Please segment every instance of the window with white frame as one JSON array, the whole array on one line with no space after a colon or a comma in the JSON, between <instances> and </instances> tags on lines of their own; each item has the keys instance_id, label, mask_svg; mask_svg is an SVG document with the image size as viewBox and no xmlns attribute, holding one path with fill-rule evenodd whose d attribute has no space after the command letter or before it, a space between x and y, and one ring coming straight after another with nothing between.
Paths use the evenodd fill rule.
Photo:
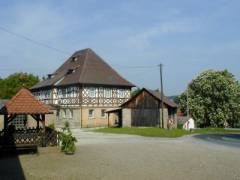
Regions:
<instances>
[{"instance_id":1,"label":"window with white frame","mask_svg":"<svg viewBox=\"0 0 240 180\"><path fill-rule=\"evenodd\" d=\"M118 92L118 97L120 98L124 98L125 96L125 90L123 89L119 89Z\"/></svg>"},{"instance_id":2,"label":"window with white frame","mask_svg":"<svg viewBox=\"0 0 240 180\"><path fill-rule=\"evenodd\" d=\"M90 118L94 118L94 109L89 109L88 117Z\"/></svg>"},{"instance_id":3,"label":"window with white frame","mask_svg":"<svg viewBox=\"0 0 240 180\"><path fill-rule=\"evenodd\" d=\"M66 118L72 118L73 117L73 113L71 109L66 109Z\"/></svg>"},{"instance_id":4,"label":"window with white frame","mask_svg":"<svg viewBox=\"0 0 240 180\"><path fill-rule=\"evenodd\" d=\"M96 93L95 88L89 88L89 97L96 97Z\"/></svg>"},{"instance_id":5,"label":"window with white frame","mask_svg":"<svg viewBox=\"0 0 240 180\"><path fill-rule=\"evenodd\" d=\"M57 94L59 98L62 98L62 90L61 89L57 89Z\"/></svg>"},{"instance_id":6,"label":"window with white frame","mask_svg":"<svg viewBox=\"0 0 240 180\"><path fill-rule=\"evenodd\" d=\"M61 92L62 90L62 97L65 98L66 98L67 93L66 89L62 89Z\"/></svg>"},{"instance_id":7,"label":"window with white frame","mask_svg":"<svg viewBox=\"0 0 240 180\"><path fill-rule=\"evenodd\" d=\"M71 87L71 97L77 97L77 91L78 91L77 87Z\"/></svg>"},{"instance_id":8,"label":"window with white frame","mask_svg":"<svg viewBox=\"0 0 240 180\"><path fill-rule=\"evenodd\" d=\"M106 117L106 110L105 109L101 109L101 117L104 118Z\"/></svg>"},{"instance_id":9,"label":"window with white frame","mask_svg":"<svg viewBox=\"0 0 240 180\"><path fill-rule=\"evenodd\" d=\"M104 97L109 98L111 98L112 97L111 90L112 89L104 89Z\"/></svg>"},{"instance_id":10,"label":"window with white frame","mask_svg":"<svg viewBox=\"0 0 240 180\"><path fill-rule=\"evenodd\" d=\"M62 118L66 118L66 113L65 109L61 109L60 112L61 119Z\"/></svg>"}]
</instances>

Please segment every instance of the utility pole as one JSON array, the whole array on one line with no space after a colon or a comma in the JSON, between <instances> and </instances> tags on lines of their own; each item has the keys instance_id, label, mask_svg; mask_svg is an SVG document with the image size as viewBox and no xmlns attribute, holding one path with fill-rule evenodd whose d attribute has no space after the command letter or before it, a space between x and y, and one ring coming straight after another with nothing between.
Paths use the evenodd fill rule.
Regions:
<instances>
[{"instance_id":1,"label":"utility pole","mask_svg":"<svg viewBox=\"0 0 240 180\"><path fill-rule=\"evenodd\" d=\"M187 87L187 117L189 120L189 84Z\"/></svg>"},{"instance_id":2,"label":"utility pole","mask_svg":"<svg viewBox=\"0 0 240 180\"><path fill-rule=\"evenodd\" d=\"M163 94L163 80L162 76L163 74L162 70L163 64L161 64L159 65L160 69L160 78L161 92L161 111L162 121L163 122L159 123L159 127L165 128L164 127L164 106L163 97L164 99Z\"/></svg>"}]
</instances>

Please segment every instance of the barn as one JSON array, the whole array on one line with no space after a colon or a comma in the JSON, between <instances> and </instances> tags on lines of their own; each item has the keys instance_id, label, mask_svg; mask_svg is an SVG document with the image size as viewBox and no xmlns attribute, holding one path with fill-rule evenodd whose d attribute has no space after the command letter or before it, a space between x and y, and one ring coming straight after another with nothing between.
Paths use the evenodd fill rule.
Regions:
<instances>
[{"instance_id":1,"label":"barn","mask_svg":"<svg viewBox=\"0 0 240 180\"><path fill-rule=\"evenodd\" d=\"M129 99L129 100L122 104L120 108L114 111L119 111L121 124L122 127L157 127L161 126L162 118L162 110L163 108L164 120L164 128L176 128L177 126L177 122L176 117L177 107L178 107L176 103L164 96L163 101L164 106L165 107L161 108L161 101L162 101L160 92L144 88L143 88L135 95Z\"/></svg>"}]
</instances>

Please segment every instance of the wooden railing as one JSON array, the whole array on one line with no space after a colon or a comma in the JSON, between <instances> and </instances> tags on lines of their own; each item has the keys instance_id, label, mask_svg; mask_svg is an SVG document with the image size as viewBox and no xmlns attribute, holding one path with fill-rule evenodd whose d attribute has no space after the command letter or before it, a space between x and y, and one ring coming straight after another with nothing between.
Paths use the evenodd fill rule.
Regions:
<instances>
[{"instance_id":1,"label":"wooden railing","mask_svg":"<svg viewBox=\"0 0 240 180\"><path fill-rule=\"evenodd\" d=\"M7 146L11 145L13 146L24 145L28 145L47 146L56 146L57 144L58 135L57 131L54 130L50 128L46 128L45 133L44 133L43 129L29 128L28 129L24 129L10 130L0 131L0 145L2 146L6 145Z\"/></svg>"}]
</instances>

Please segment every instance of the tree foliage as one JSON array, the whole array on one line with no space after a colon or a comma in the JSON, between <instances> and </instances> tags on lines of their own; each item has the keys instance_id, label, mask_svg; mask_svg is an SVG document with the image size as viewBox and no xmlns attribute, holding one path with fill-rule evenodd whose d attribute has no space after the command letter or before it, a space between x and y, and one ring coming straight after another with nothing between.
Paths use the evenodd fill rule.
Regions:
<instances>
[{"instance_id":1,"label":"tree foliage","mask_svg":"<svg viewBox=\"0 0 240 180\"><path fill-rule=\"evenodd\" d=\"M227 126L234 127L240 127L240 85L233 75L226 70L220 71L209 70L202 73L195 79L190 83L188 87L189 107L190 113L196 121L198 127L223 127ZM179 99L180 105L182 112L186 112L187 104L187 90L182 93Z\"/></svg>"},{"instance_id":2,"label":"tree foliage","mask_svg":"<svg viewBox=\"0 0 240 180\"><path fill-rule=\"evenodd\" d=\"M131 92L131 97L135 96L135 95L141 91L142 90L138 87Z\"/></svg>"},{"instance_id":3,"label":"tree foliage","mask_svg":"<svg viewBox=\"0 0 240 180\"><path fill-rule=\"evenodd\" d=\"M28 88L30 88L34 85L39 82L39 78L38 77L33 75L33 74L24 73L20 72L21 73L15 73L10 75L4 79L0 79L0 99L8 99L10 98L17 93L22 86L24 86Z\"/></svg>"}]
</instances>

